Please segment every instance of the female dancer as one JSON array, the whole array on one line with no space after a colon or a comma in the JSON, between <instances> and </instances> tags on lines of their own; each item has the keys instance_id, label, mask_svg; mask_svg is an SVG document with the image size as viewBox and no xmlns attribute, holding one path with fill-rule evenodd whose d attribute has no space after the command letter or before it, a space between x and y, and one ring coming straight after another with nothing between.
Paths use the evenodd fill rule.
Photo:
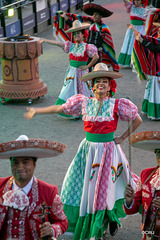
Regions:
<instances>
[{"instance_id":1,"label":"female dancer","mask_svg":"<svg viewBox=\"0 0 160 240\"><path fill-rule=\"evenodd\" d=\"M113 237L116 233L120 224L119 218L125 216L122 208L124 196L124 190L127 183L130 183L133 188L135 188L137 177L131 171L127 160L119 144L121 144L131 133L135 131L142 121L138 113L137 107L133 103L128 100L123 98L120 99L110 98L116 92L116 82L112 79L124 76L120 73L112 71L108 71L107 65L103 63L97 63L93 72L83 75L80 80L85 81L92 80L95 97L89 98L80 94L69 98L66 103L60 106L52 106L44 108L27 108L28 112L24 114L26 119L31 119L35 114L42 113L63 113L72 115L83 114L84 128L86 132L86 137L81 143L75 157L71 163L65 176L62 188L61 196L64 206L65 213L69 222L68 232L74 233L73 240L82 239L97 239L103 236L103 232L106 231L109 222L110 233ZM131 121L129 128L119 137L114 137L114 132L116 131L119 118L124 121Z\"/></svg>"},{"instance_id":2,"label":"female dancer","mask_svg":"<svg viewBox=\"0 0 160 240\"><path fill-rule=\"evenodd\" d=\"M88 44L84 42L83 42L85 31L85 29L89 27L91 25L88 23L82 23L78 20L73 21L73 27L67 30L66 32L72 32L73 34L74 39L75 43L68 41L64 43L56 41L46 39L42 39L42 41L55 45L62 47L66 53L69 53L69 57L70 63L67 69L66 75L65 76L64 83L57 101L56 101L55 105L61 105L67 101L67 99L76 94L82 94L88 97L92 96L93 94L92 90L89 88L88 84L80 81L79 82L79 78L83 75L88 72L88 69L94 65L97 61L99 57L98 55L97 48L92 44ZM87 66L87 60L88 62L89 57L93 59L91 61ZM66 117L72 117L69 115L61 114Z\"/></svg>"},{"instance_id":3,"label":"female dancer","mask_svg":"<svg viewBox=\"0 0 160 240\"><path fill-rule=\"evenodd\" d=\"M127 0L122 0L124 1L127 12L130 13L130 17L131 23L139 32L143 34L144 32L145 27L144 26L144 21L146 17L145 9L142 5L142 0L134 0L134 4L131 2ZM118 59L118 63L119 63L121 67L131 67L131 57L135 39L133 32L128 28L126 32L122 47Z\"/></svg>"},{"instance_id":4,"label":"female dancer","mask_svg":"<svg viewBox=\"0 0 160 240\"><path fill-rule=\"evenodd\" d=\"M143 101L142 104L142 113L146 115L147 115L147 117L153 120L160 120L160 23L154 21L153 25L157 27L157 37L147 36L142 35L138 32L136 30L132 25L129 26L133 31L135 33L135 37L138 42L135 42L135 45L134 50L136 53L136 58L139 60L138 65L135 61L135 69L137 70L138 74L142 75L137 67L140 68L142 73L146 75L149 81L147 83Z\"/></svg>"}]
</instances>

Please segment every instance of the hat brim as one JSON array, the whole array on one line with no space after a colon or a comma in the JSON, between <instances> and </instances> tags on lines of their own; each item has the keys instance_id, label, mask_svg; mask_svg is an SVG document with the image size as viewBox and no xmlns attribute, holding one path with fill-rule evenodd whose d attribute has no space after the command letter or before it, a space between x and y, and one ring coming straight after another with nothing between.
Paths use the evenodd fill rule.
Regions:
<instances>
[{"instance_id":1,"label":"hat brim","mask_svg":"<svg viewBox=\"0 0 160 240\"><path fill-rule=\"evenodd\" d=\"M97 12L103 17L108 17L112 15L114 13L101 6L96 4L90 3L87 4L85 4L82 9L85 13L91 16L93 16L94 13Z\"/></svg>"},{"instance_id":2,"label":"hat brim","mask_svg":"<svg viewBox=\"0 0 160 240\"><path fill-rule=\"evenodd\" d=\"M121 73L112 71L105 71L99 70L101 71L93 71L84 75L80 78L80 80L86 82L98 77L109 77L113 79L117 79L122 77L125 76Z\"/></svg>"},{"instance_id":3,"label":"hat brim","mask_svg":"<svg viewBox=\"0 0 160 240\"><path fill-rule=\"evenodd\" d=\"M133 147L144 150L153 152L157 149L160 149L160 131L145 131L147 132L142 132L134 134L128 138L129 142Z\"/></svg>"},{"instance_id":4,"label":"hat brim","mask_svg":"<svg viewBox=\"0 0 160 240\"><path fill-rule=\"evenodd\" d=\"M74 28L72 27L65 31L66 33L79 31L85 29L89 28L91 24L89 23L82 23L82 26L80 27Z\"/></svg>"},{"instance_id":5,"label":"hat brim","mask_svg":"<svg viewBox=\"0 0 160 240\"><path fill-rule=\"evenodd\" d=\"M58 142L45 140L41 139L28 139L30 140L11 141L0 144L0 159L8 159L11 157L29 157L44 158L55 157L64 152L66 145L62 144Z\"/></svg>"},{"instance_id":6,"label":"hat brim","mask_svg":"<svg viewBox=\"0 0 160 240\"><path fill-rule=\"evenodd\" d=\"M156 22L153 22L153 26L154 25L160 28L160 23Z\"/></svg>"}]
</instances>

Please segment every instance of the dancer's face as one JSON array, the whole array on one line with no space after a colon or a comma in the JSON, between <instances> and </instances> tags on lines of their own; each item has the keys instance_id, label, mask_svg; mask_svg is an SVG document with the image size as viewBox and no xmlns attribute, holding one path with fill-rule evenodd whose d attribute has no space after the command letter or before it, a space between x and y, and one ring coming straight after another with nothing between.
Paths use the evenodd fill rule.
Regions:
<instances>
[{"instance_id":1,"label":"dancer's face","mask_svg":"<svg viewBox=\"0 0 160 240\"><path fill-rule=\"evenodd\" d=\"M93 15L93 22L98 23L101 21L101 16L98 12L94 12Z\"/></svg>"},{"instance_id":2,"label":"dancer's face","mask_svg":"<svg viewBox=\"0 0 160 240\"><path fill-rule=\"evenodd\" d=\"M84 35L83 35L82 31L75 31L77 32L73 32L74 39L77 43L81 43L83 40Z\"/></svg>"},{"instance_id":3,"label":"dancer's face","mask_svg":"<svg viewBox=\"0 0 160 240\"><path fill-rule=\"evenodd\" d=\"M135 7L140 7L142 4L141 0L136 0L134 1Z\"/></svg>"},{"instance_id":4,"label":"dancer's face","mask_svg":"<svg viewBox=\"0 0 160 240\"><path fill-rule=\"evenodd\" d=\"M109 78L105 77L106 78L101 77L103 78L95 78L94 83L93 90L95 94L102 94L106 93L107 94L110 90L110 82Z\"/></svg>"}]
</instances>

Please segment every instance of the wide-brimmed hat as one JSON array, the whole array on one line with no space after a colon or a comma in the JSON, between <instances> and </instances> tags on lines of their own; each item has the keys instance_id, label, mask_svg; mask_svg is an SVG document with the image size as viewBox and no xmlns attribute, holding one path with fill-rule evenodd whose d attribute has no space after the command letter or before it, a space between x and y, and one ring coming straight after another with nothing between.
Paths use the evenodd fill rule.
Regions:
<instances>
[{"instance_id":1,"label":"wide-brimmed hat","mask_svg":"<svg viewBox=\"0 0 160 240\"><path fill-rule=\"evenodd\" d=\"M129 142L133 147L141 149L148 151L156 152L155 151L156 149L160 149L160 131L144 131L146 132L142 132L136 133L132 135L128 138Z\"/></svg>"},{"instance_id":2,"label":"wide-brimmed hat","mask_svg":"<svg viewBox=\"0 0 160 240\"><path fill-rule=\"evenodd\" d=\"M0 159L8 159L12 157L28 157L45 158L54 157L64 152L66 145L63 144L55 141L46 140L42 139L30 139L25 135L20 135L16 140L8 142L2 143L0 145Z\"/></svg>"},{"instance_id":3,"label":"wide-brimmed hat","mask_svg":"<svg viewBox=\"0 0 160 240\"><path fill-rule=\"evenodd\" d=\"M160 22L153 22L153 26L154 25L160 28Z\"/></svg>"},{"instance_id":4,"label":"wide-brimmed hat","mask_svg":"<svg viewBox=\"0 0 160 240\"><path fill-rule=\"evenodd\" d=\"M89 28L91 24L90 23L86 23L85 21L85 23L81 23L79 20L75 20L75 22L74 20L71 28L69 28L66 32L65 30L66 33L78 31Z\"/></svg>"},{"instance_id":5,"label":"wide-brimmed hat","mask_svg":"<svg viewBox=\"0 0 160 240\"><path fill-rule=\"evenodd\" d=\"M103 63L99 63L97 64L96 64L93 71L86 74L81 77L80 80L86 82L95 78L100 77L109 77L115 79L117 79L123 77L123 74L118 72L113 71L109 71L107 65Z\"/></svg>"},{"instance_id":6,"label":"wide-brimmed hat","mask_svg":"<svg viewBox=\"0 0 160 240\"><path fill-rule=\"evenodd\" d=\"M111 12L105 8L99 5L91 3L87 3L89 4L85 4L82 9L86 14L93 16L94 12L98 12L102 17L108 17L112 15L114 13L112 12Z\"/></svg>"}]
</instances>

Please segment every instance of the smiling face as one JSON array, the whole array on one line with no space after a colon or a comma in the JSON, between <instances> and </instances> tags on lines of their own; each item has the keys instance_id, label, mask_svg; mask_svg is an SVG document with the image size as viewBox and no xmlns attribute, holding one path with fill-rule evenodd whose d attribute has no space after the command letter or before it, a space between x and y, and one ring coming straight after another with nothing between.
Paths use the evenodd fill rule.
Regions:
<instances>
[{"instance_id":1,"label":"smiling face","mask_svg":"<svg viewBox=\"0 0 160 240\"><path fill-rule=\"evenodd\" d=\"M77 31L73 32L73 35L74 39L77 43L81 43L83 41L84 33L83 35L82 31Z\"/></svg>"},{"instance_id":2,"label":"smiling face","mask_svg":"<svg viewBox=\"0 0 160 240\"><path fill-rule=\"evenodd\" d=\"M142 1L140 0L136 0L134 1L135 7L141 7L142 3Z\"/></svg>"},{"instance_id":3,"label":"smiling face","mask_svg":"<svg viewBox=\"0 0 160 240\"><path fill-rule=\"evenodd\" d=\"M12 174L14 177L15 181L18 186L22 188L28 184L32 177L34 173L34 170L36 166L36 162L34 161L32 157L15 157L11 158L11 166Z\"/></svg>"},{"instance_id":4,"label":"smiling face","mask_svg":"<svg viewBox=\"0 0 160 240\"><path fill-rule=\"evenodd\" d=\"M106 94L107 97L107 94L110 90L110 82L109 78L105 77L101 77L103 78L95 78L94 81L93 91L94 91L96 97L96 94Z\"/></svg>"},{"instance_id":5,"label":"smiling face","mask_svg":"<svg viewBox=\"0 0 160 240\"><path fill-rule=\"evenodd\" d=\"M93 22L95 23L99 23L101 20L102 16L99 14L101 13L95 12L93 14Z\"/></svg>"}]
</instances>

